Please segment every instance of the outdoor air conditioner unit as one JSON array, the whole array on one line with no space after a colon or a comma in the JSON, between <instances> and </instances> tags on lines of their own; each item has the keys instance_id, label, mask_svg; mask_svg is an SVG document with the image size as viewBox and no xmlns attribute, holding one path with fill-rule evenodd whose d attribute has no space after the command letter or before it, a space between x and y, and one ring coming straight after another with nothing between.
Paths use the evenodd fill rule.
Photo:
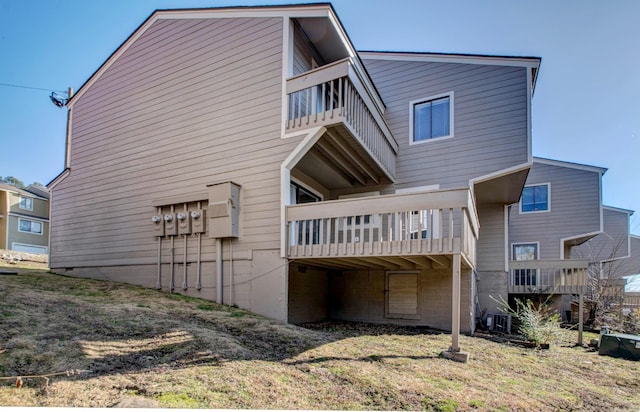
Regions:
<instances>
[{"instance_id":1,"label":"outdoor air conditioner unit","mask_svg":"<svg viewBox=\"0 0 640 412\"><path fill-rule=\"evenodd\" d=\"M511 315L507 314L500 313L498 314L487 314L487 326L490 331L501 332L509 334L511 333Z\"/></svg>"}]
</instances>

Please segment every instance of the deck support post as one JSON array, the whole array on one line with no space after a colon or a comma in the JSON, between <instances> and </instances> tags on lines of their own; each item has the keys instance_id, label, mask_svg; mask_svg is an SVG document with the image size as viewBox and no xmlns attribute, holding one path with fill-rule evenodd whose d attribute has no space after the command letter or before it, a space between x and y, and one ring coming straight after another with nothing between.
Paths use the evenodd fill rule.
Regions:
<instances>
[{"instance_id":1,"label":"deck support post","mask_svg":"<svg viewBox=\"0 0 640 412\"><path fill-rule=\"evenodd\" d=\"M459 352L460 311L460 287L461 281L460 279L461 263L459 254L453 255L452 274L452 344L450 350L454 352Z\"/></svg>"},{"instance_id":2,"label":"deck support post","mask_svg":"<svg viewBox=\"0 0 640 412\"><path fill-rule=\"evenodd\" d=\"M461 291L461 254L453 254L452 269L452 321L451 325L452 341L451 347L446 351L442 353L442 356L448 359L460 362L467 362L470 354L461 351L459 346L460 324L460 313Z\"/></svg>"},{"instance_id":3,"label":"deck support post","mask_svg":"<svg viewBox=\"0 0 640 412\"><path fill-rule=\"evenodd\" d=\"M579 295L579 313L578 318L579 322L578 329L578 340L577 344L581 346L583 345L583 337L584 315L584 296L581 292Z\"/></svg>"}]
</instances>

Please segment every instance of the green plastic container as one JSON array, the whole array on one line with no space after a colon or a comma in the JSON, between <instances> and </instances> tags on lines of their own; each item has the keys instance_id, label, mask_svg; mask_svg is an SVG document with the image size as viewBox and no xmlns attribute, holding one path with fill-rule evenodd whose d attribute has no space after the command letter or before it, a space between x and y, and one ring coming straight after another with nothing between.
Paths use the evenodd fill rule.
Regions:
<instances>
[{"instance_id":1,"label":"green plastic container","mask_svg":"<svg viewBox=\"0 0 640 412\"><path fill-rule=\"evenodd\" d=\"M640 336L636 335L618 334L606 334L601 336L599 350L599 355L605 355L639 361L640 359Z\"/></svg>"}]
</instances>

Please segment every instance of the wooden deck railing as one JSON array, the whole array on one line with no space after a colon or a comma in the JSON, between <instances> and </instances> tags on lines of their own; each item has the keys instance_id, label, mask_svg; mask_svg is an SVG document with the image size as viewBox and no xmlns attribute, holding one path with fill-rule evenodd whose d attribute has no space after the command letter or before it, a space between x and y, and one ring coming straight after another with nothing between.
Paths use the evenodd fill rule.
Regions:
<instances>
[{"instance_id":1,"label":"wooden deck railing","mask_svg":"<svg viewBox=\"0 0 640 412\"><path fill-rule=\"evenodd\" d=\"M637 310L640 306L640 293L636 292L625 292L623 296L623 308L631 310Z\"/></svg>"},{"instance_id":2,"label":"wooden deck railing","mask_svg":"<svg viewBox=\"0 0 640 412\"><path fill-rule=\"evenodd\" d=\"M510 270L509 293L519 293L523 294L536 293L570 293L583 294L587 292L588 288L588 281L587 269L589 264L588 260L578 259L580 260L540 260L518 261L510 261L509 266Z\"/></svg>"},{"instance_id":3,"label":"wooden deck railing","mask_svg":"<svg viewBox=\"0 0 640 412\"><path fill-rule=\"evenodd\" d=\"M350 57L342 60L320 67L287 80L286 91L288 100L286 128L287 132L319 126L329 126L342 123L363 146L378 164L391 178L395 178L396 158L398 146L383 117L383 109L371 95L352 63Z\"/></svg>"},{"instance_id":4,"label":"wooden deck railing","mask_svg":"<svg viewBox=\"0 0 640 412\"><path fill-rule=\"evenodd\" d=\"M287 206L288 258L312 258L382 256L435 255L462 253L474 266L476 254L475 244L478 232L478 220L472 194L466 189L379 196Z\"/></svg>"}]
</instances>

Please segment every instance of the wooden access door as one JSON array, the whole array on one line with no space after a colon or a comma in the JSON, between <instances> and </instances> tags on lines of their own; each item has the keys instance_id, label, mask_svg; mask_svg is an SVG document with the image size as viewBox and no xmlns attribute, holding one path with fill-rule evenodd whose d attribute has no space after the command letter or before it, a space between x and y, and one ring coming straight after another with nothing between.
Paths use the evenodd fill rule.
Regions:
<instances>
[{"instance_id":1,"label":"wooden access door","mask_svg":"<svg viewBox=\"0 0 640 412\"><path fill-rule=\"evenodd\" d=\"M385 315L388 318L405 319L420 319L419 289L419 272L387 272L386 277L386 296Z\"/></svg>"}]
</instances>

